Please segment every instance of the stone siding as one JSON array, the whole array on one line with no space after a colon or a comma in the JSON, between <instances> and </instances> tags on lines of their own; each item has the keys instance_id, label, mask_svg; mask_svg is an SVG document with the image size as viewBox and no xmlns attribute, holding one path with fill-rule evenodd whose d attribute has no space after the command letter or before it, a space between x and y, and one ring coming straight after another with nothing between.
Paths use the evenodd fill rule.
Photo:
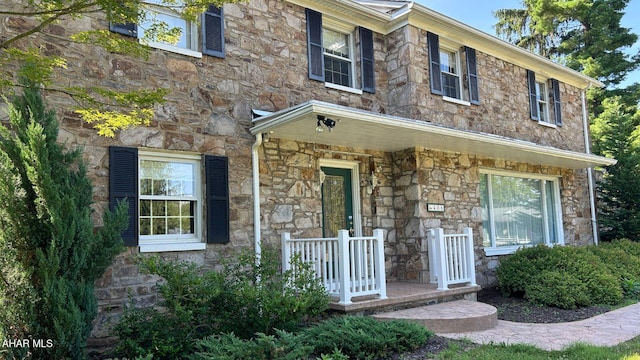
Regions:
<instances>
[{"instance_id":1,"label":"stone siding","mask_svg":"<svg viewBox=\"0 0 640 360\"><path fill-rule=\"evenodd\" d=\"M584 151L580 90L566 84L561 85L564 126L556 129L530 121L525 69L484 53L477 52L481 104L468 106L452 103L430 93L426 31L407 25L387 35L374 33L376 92L360 94L328 88L321 82L308 80L305 8L284 1L252 0L246 3L224 5L226 57L222 59L206 56L200 59L154 49L147 60L111 53L95 46L72 43L62 38L81 30L108 29L108 24L99 14L51 26L44 31L57 36L32 36L17 45L42 44L49 54L64 54L69 60L67 69L56 74L55 86L101 86L118 89L170 88L166 103L158 107L151 125L119 132L114 139L101 137L72 111L73 100L54 91L46 94L47 101L57 112L61 125L59 140L71 147L82 146L89 173L94 182L95 222L100 224L102 210L108 206L108 147L115 145L229 157L230 222L231 242L227 245L208 245L205 251L162 253L165 258L192 261L214 268L221 256L236 248L254 246L251 150L255 140L250 133L252 109L278 111L313 99L379 113L407 117L459 129L489 133L573 151ZM259 147L262 242L278 247L282 232L291 232L293 237L321 237L321 211L319 174L319 159L359 161L362 232L366 235L376 228L386 229L385 247L387 279L424 283L429 280L425 230L438 226L454 232L471 225L475 232L477 266L480 284L494 283L498 257L486 257L482 249L479 189L479 167L483 167L560 176L565 239L568 244L586 244L592 242L586 172L556 169L414 148L392 153L271 139ZM109 325L117 320L131 299L136 307L156 302L156 278L139 273L131 259L138 251L130 247L107 271L96 287L100 313L92 335L94 347L109 343ZM16 17L0 16L0 38L28 29L33 25ZM378 179L375 190L369 195L366 182L373 169ZM426 203L444 203L445 213L426 212ZM2 8L17 6L12 0L0 0Z\"/></svg>"}]
</instances>

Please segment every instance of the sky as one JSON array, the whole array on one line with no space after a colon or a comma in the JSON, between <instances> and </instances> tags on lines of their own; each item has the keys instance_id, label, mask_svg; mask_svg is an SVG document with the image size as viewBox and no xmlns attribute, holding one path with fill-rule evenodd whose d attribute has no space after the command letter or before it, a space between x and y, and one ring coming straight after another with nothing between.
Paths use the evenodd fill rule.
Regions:
<instances>
[{"instance_id":1,"label":"sky","mask_svg":"<svg viewBox=\"0 0 640 360\"><path fill-rule=\"evenodd\" d=\"M492 11L507 8L522 8L521 0L416 0L416 2L431 9L462 22L487 33L495 36L495 31L492 26L498 21L492 16ZM622 19L622 26L630 28L632 32L640 36L640 0L631 0ZM634 82L640 82L640 70L629 75L626 81L621 84L623 87ZM640 46L640 40L632 48L632 53L637 53Z\"/></svg>"}]
</instances>

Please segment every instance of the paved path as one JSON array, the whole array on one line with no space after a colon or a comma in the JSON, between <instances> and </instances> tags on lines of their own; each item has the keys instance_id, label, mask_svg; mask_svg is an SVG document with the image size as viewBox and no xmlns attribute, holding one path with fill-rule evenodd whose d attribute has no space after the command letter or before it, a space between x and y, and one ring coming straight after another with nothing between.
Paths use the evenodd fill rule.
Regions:
<instances>
[{"instance_id":1,"label":"paved path","mask_svg":"<svg viewBox=\"0 0 640 360\"><path fill-rule=\"evenodd\" d=\"M443 333L438 335L449 338L460 339L466 338L476 343L486 344L492 342L498 344L514 344L519 343L532 345L545 350L560 350L571 344L579 342L599 346L613 346L631 339L640 335L640 303L638 303L584 320L566 323L542 324L518 323L500 320L496 328L477 332L455 333Z\"/></svg>"}]
</instances>

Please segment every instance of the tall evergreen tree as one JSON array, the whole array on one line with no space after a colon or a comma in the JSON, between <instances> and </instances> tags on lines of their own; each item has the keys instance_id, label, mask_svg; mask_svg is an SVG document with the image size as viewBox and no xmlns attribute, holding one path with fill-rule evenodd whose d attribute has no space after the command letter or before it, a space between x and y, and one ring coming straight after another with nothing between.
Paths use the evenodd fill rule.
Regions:
<instances>
[{"instance_id":1,"label":"tall evergreen tree","mask_svg":"<svg viewBox=\"0 0 640 360\"><path fill-rule=\"evenodd\" d=\"M640 239L640 186L634 186L640 178L640 118L640 111L636 109L625 109L617 97L604 100L603 106L603 112L593 121L592 130L594 137L594 151L610 157L614 157L618 160L617 164L606 167L602 172L603 178L598 184L598 201L599 206L601 238L606 241L621 238Z\"/></svg>"},{"instance_id":2,"label":"tall evergreen tree","mask_svg":"<svg viewBox=\"0 0 640 360\"><path fill-rule=\"evenodd\" d=\"M0 128L0 339L27 340L27 347L4 348L10 354L1 354L6 358L62 359L67 358L79 359L85 357L84 348L97 312L97 303L94 293L94 283L123 248L120 232L126 227L126 205L118 207L115 213L105 212L102 228L95 230L91 216L92 187L83 164L80 149L67 151L57 142L58 127L54 112L47 110L38 89L26 83L24 94L9 104L9 124Z\"/></svg>"}]
</instances>

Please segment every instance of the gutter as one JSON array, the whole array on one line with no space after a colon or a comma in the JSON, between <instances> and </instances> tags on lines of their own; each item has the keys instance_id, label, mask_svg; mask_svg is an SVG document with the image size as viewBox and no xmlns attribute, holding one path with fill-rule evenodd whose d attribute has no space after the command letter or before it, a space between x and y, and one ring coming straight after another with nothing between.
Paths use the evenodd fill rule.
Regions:
<instances>
[{"instance_id":1,"label":"gutter","mask_svg":"<svg viewBox=\"0 0 640 360\"><path fill-rule=\"evenodd\" d=\"M260 263L261 255L261 234L260 211L260 197L259 174L259 165L258 148L262 145L263 139L262 133L256 133L256 140L252 146L252 182L254 207L254 239L256 262L258 264Z\"/></svg>"},{"instance_id":2,"label":"gutter","mask_svg":"<svg viewBox=\"0 0 640 360\"><path fill-rule=\"evenodd\" d=\"M593 237L595 246L599 244L599 237L595 201L595 188L593 172L593 167L587 168L589 195L591 212L591 218ZM583 116L583 123L585 147L585 151L587 155L591 155L590 145L589 130L588 117L586 99L586 92L590 87L591 83L589 86L581 91L582 108Z\"/></svg>"}]
</instances>

